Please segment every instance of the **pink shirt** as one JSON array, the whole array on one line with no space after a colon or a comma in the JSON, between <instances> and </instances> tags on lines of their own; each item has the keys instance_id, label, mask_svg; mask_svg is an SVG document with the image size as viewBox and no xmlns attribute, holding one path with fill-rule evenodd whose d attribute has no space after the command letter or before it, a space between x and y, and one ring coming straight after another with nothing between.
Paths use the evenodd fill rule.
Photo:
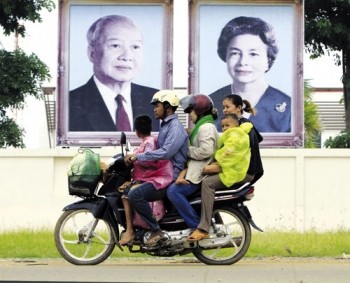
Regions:
<instances>
[{"instance_id":1,"label":"pink shirt","mask_svg":"<svg viewBox=\"0 0 350 283\"><path fill-rule=\"evenodd\" d=\"M170 160L143 161L138 160L135 161L133 170L131 174L134 181L135 180L142 181L152 183L157 190L166 188L173 180L173 166ZM142 139L140 146L134 150L134 154L143 153L157 149L156 146L156 137L149 136Z\"/></svg>"}]
</instances>

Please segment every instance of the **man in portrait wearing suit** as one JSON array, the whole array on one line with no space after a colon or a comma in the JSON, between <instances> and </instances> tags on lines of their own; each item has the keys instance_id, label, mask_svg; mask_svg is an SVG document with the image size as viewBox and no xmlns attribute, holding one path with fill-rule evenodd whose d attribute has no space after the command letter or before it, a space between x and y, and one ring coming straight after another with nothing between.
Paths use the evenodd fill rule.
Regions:
<instances>
[{"instance_id":1,"label":"man in portrait wearing suit","mask_svg":"<svg viewBox=\"0 0 350 283\"><path fill-rule=\"evenodd\" d=\"M143 53L143 37L141 32L131 19L124 16L116 15L109 15L101 18L94 22L88 31L87 35L88 45L88 56L93 65L93 75L86 84L79 87L69 92L69 131L133 131L132 124L134 117L143 114L154 117L153 108L150 103L154 94L159 90L157 89L131 83L142 65ZM152 126L154 131L159 131L159 121L153 118Z\"/></svg>"}]
</instances>

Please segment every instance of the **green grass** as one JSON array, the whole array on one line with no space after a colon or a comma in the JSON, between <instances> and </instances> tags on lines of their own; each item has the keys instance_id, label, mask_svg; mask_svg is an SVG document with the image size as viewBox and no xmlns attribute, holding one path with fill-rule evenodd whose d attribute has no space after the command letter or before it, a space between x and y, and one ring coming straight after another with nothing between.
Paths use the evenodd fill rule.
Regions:
<instances>
[{"instance_id":1,"label":"green grass","mask_svg":"<svg viewBox=\"0 0 350 283\"><path fill-rule=\"evenodd\" d=\"M270 231L262 233L253 233L251 245L245 257L249 258L262 257L340 257L344 254L350 254L350 231L325 232L321 233L311 231L303 233L293 232ZM45 228L40 230L20 230L4 232L0 232L0 258L61 258L55 246L53 238L53 232ZM111 258L122 257L150 257L147 255L136 253L122 252L116 247Z\"/></svg>"},{"instance_id":2,"label":"green grass","mask_svg":"<svg viewBox=\"0 0 350 283\"><path fill-rule=\"evenodd\" d=\"M282 257L340 257L344 254L350 254L350 231L343 231L319 233L314 231L305 232L305 233L290 232L272 231L274 232L254 233L252 237L252 241L246 257L271 257L275 256Z\"/></svg>"}]
</instances>

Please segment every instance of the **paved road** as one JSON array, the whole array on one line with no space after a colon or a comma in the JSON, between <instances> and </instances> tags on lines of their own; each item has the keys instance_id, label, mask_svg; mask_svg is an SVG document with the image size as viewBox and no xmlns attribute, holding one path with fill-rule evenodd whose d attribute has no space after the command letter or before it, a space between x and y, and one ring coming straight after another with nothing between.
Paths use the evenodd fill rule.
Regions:
<instances>
[{"instance_id":1,"label":"paved road","mask_svg":"<svg viewBox=\"0 0 350 283\"><path fill-rule=\"evenodd\" d=\"M325 258L319 259L312 258L306 259L294 258L290 259L280 258L258 259L243 259L234 265L228 266L208 266L189 258L143 259L133 260L124 259L120 260L113 259L96 266L74 266L62 260L0 260L0 282L8 281L61 282L142 282L197 283L206 282L210 283L239 282L265 283L277 282L308 283L325 283L332 282L346 283L350 282L350 260Z\"/></svg>"}]
</instances>

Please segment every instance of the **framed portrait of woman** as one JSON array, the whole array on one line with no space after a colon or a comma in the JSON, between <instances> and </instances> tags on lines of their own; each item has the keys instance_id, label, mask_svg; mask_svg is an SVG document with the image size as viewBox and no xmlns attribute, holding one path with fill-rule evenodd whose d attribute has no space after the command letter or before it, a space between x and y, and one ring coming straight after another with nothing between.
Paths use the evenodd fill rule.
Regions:
<instances>
[{"instance_id":1,"label":"framed portrait of woman","mask_svg":"<svg viewBox=\"0 0 350 283\"><path fill-rule=\"evenodd\" d=\"M242 96L244 109L248 104L254 111L243 111L242 116L252 121L255 127L263 135L262 147L303 147L303 80L302 71L303 37L303 8L302 1L287 0L267 1L262 0L242 1L235 0L229 1L222 1L194 0L189 2L190 24L190 68L189 85L190 93L202 93L210 96L219 112L219 120L223 115L223 101L225 97L234 94ZM218 130L220 126L218 120Z\"/></svg>"},{"instance_id":2,"label":"framed portrait of woman","mask_svg":"<svg viewBox=\"0 0 350 283\"><path fill-rule=\"evenodd\" d=\"M173 79L172 68L173 0L161 0L138 1L132 0L65 0L59 2L59 34L58 117L57 145L65 146L74 145L99 146L115 145L119 143L120 134L123 130L131 141L138 139L133 131L133 121L136 116L143 114L149 115L153 120L152 124L154 133L159 130L159 121L154 118L153 107L150 103L153 96L159 89L172 88Z\"/></svg>"}]
</instances>

